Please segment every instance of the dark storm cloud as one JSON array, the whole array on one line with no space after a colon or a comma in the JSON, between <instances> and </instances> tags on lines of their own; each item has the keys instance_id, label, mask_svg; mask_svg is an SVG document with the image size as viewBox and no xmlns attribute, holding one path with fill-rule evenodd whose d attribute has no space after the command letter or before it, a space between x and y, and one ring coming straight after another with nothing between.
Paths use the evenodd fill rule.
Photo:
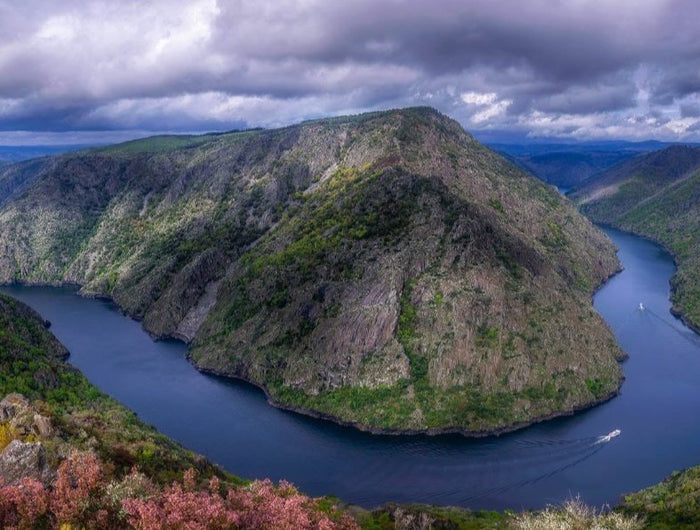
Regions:
<instances>
[{"instance_id":1,"label":"dark storm cloud","mask_svg":"<svg viewBox=\"0 0 700 530\"><path fill-rule=\"evenodd\" d=\"M212 0L98 1L0 0L0 129L64 130L77 129L169 129L186 130L251 125L275 125L315 116L427 103L459 119L466 128L581 137L610 136L684 137L694 126L692 113L700 84L700 10L692 0L525 0L518 2L444 0L427 3L419 0L292 1Z\"/></svg>"},{"instance_id":2,"label":"dark storm cloud","mask_svg":"<svg viewBox=\"0 0 700 530\"><path fill-rule=\"evenodd\" d=\"M692 103L684 104L680 106L681 117L686 118L696 118L700 117L700 101L695 102L697 103Z\"/></svg>"}]
</instances>

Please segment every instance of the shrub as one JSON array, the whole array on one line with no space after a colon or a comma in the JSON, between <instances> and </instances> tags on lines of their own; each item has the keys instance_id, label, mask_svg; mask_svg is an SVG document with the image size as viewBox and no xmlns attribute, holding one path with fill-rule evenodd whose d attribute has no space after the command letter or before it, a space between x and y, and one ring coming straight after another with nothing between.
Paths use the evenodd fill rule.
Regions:
<instances>
[{"instance_id":1,"label":"shrub","mask_svg":"<svg viewBox=\"0 0 700 530\"><path fill-rule=\"evenodd\" d=\"M602 513L586 505L578 497L568 501L560 508L550 506L544 510L537 512L530 512L519 514L512 519L512 526L517 530L641 530L644 526L644 521L635 516L627 516L616 512Z\"/></svg>"},{"instance_id":2,"label":"shrub","mask_svg":"<svg viewBox=\"0 0 700 530\"><path fill-rule=\"evenodd\" d=\"M41 482L30 478L23 478L18 485L13 485L0 487L0 526L5 529L23 529L36 528L48 512L49 502L48 494Z\"/></svg>"},{"instance_id":3,"label":"shrub","mask_svg":"<svg viewBox=\"0 0 700 530\"><path fill-rule=\"evenodd\" d=\"M159 488L135 469L121 480L108 480L104 465L94 453L75 453L60 464L55 482L49 487L33 479L24 478L19 484L0 487L0 525L3 529L60 528L79 528L104 529L129 527L144 530L186 529L190 530L225 529L229 528L271 530L283 529L359 530L355 521L326 502L303 495L290 484L282 481L277 487L268 480L254 482L246 487L223 487L217 477L212 478L206 487L199 487L194 470L185 471L182 481L176 481L164 488Z\"/></svg>"}]
</instances>

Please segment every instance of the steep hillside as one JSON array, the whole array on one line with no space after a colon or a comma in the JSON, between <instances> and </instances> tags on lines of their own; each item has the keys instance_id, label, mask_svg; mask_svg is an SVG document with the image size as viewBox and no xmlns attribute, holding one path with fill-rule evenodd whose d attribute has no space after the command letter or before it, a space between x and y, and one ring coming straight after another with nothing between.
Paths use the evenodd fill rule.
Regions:
<instances>
[{"instance_id":1,"label":"steep hillside","mask_svg":"<svg viewBox=\"0 0 700 530\"><path fill-rule=\"evenodd\" d=\"M45 329L46 324L33 310L0 294L0 527L8 528L280 528L357 530L358 526L351 518L338 510L331 499L310 499L285 482L276 487L268 481L246 483L214 466L203 457L193 454L137 419L135 415L93 387L78 371L64 362L69 352Z\"/></svg>"},{"instance_id":2,"label":"steep hillside","mask_svg":"<svg viewBox=\"0 0 700 530\"><path fill-rule=\"evenodd\" d=\"M603 222L651 238L664 244L673 253L679 268L672 281L673 291L672 298L674 310L681 314L697 330L700 326L700 147L672 147L662 151L637 158L615 168L601 178L575 193L573 197L581 206L582 211L596 221Z\"/></svg>"},{"instance_id":3,"label":"steep hillside","mask_svg":"<svg viewBox=\"0 0 700 530\"><path fill-rule=\"evenodd\" d=\"M310 122L284 129L192 137L159 137L52 159L52 165L0 209L0 280L44 283L77 282L85 294L110 296L156 336L176 336L192 342L191 358L199 368L257 383L279 404L366 428L392 431L457 430L474 434L504 430L584 407L614 395L621 384L620 353L609 330L589 304L592 291L618 267L611 243L554 190L529 177L474 140L458 124L435 111L421 108Z\"/></svg>"}]
</instances>

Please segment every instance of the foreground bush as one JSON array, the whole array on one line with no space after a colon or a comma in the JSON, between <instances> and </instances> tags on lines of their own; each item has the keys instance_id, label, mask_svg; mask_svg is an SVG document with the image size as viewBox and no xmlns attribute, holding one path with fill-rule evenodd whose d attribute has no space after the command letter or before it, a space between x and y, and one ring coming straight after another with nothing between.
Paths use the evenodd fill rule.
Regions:
<instances>
[{"instance_id":1,"label":"foreground bush","mask_svg":"<svg viewBox=\"0 0 700 530\"><path fill-rule=\"evenodd\" d=\"M514 517L513 526L516 530L639 530L644 528L644 521L635 516L627 516L616 512L602 513L584 504L579 498L568 501L561 507L550 507L540 512L526 513L520 514Z\"/></svg>"},{"instance_id":2,"label":"foreground bush","mask_svg":"<svg viewBox=\"0 0 700 530\"><path fill-rule=\"evenodd\" d=\"M0 527L8 529L53 528L89 528L94 529L133 528L147 530L185 529L189 530L228 529L288 529L353 530L359 528L352 519L335 509L299 493L291 484L282 481L277 487L267 480L255 482L246 487L223 487L217 477L210 480L206 489L197 485L194 470L186 472L182 482L176 481L163 489L135 470L120 480L108 480L103 463L92 453L74 453L59 466L55 480L48 488L38 481L26 478L15 484L0 487Z\"/></svg>"}]
</instances>

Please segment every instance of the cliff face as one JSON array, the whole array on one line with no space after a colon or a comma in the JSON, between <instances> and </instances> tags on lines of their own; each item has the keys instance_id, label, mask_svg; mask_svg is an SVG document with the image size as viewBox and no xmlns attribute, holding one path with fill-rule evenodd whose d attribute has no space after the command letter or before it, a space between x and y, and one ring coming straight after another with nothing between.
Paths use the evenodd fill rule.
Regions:
<instances>
[{"instance_id":1,"label":"cliff face","mask_svg":"<svg viewBox=\"0 0 700 530\"><path fill-rule=\"evenodd\" d=\"M696 329L700 329L700 240L698 236L698 221L700 217L700 147L675 146L657 152L642 156L616 167L576 192L573 197L580 205L583 212L594 220L651 238L665 245L673 254L678 266L678 271L671 280L673 310L681 315L685 321Z\"/></svg>"},{"instance_id":2,"label":"cliff face","mask_svg":"<svg viewBox=\"0 0 700 530\"><path fill-rule=\"evenodd\" d=\"M191 357L199 368L252 381L266 389L275 402L373 430L458 430L475 433L505 429L589 405L614 394L621 383L620 353L609 330L589 304L592 291L618 267L612 244L555 191L536 181L476 142L457 123L430 109L410 109L311 122L283 129L193 137L160 137L52 159L52 164L0 208L0 281L80 282L84 294L108 295L156 336L176 336L192 342ZM8 168L0 176L0 184L8 180Z\"/></svg>"}]
</instances>

